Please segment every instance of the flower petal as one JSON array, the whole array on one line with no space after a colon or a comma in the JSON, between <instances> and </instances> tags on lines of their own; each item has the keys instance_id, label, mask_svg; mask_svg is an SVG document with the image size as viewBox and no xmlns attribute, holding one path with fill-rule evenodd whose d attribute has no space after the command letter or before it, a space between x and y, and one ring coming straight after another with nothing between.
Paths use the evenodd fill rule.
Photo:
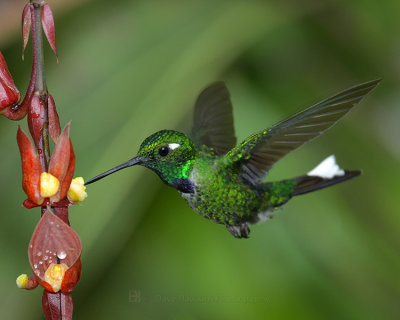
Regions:
<instances>
[{"instance_id":1,"label":"flower petal","mask_svg":"<svg viewBox=\"0 0 400 320\"><path fill-rule=\"evenodd\" d=\"M31 209L40 206L45 206L50 205L58 209L65 208L75 205L75 203L68 200L69 199L64 199L58 202L51 202L47 197L41 205L39 205L28 199L25 200L22 205L26 208L29 209Z\"/></svg>"},{"instance_id":2,"label":"flower petal","mask_svg":"<svg viewBox=\"0 0 400 320\"><path fill-rule=\"evenodd\" d=\"M30 200L39 205L43 203L44 199L40 195L40 183L41 167L39 158L35 150L33 145L28 137L22 129L18 127L17 140L21 156L22 167L23 177L22 181L23 189L27 195Z\"/></svg>"},{"instance_id":3,"label":"flower petal","mask_svg":"<svg viewBox=\"0 0 400 320\"><path fill-rule=\"evenodd\" d=\"M81 272L81 261L79 258L72 267L67 270L64 276L64 278L61 285L61 291L64 292L72 292L75 287L79 281L80 280Z\"/></svg>"},{"instance_id":4,"label":"flower petal","mask_svg":"<svg viewBox=\"0 0 400 320\"><path fill-rule=\"evenodd\" d=\"M63 187L63 182L66 176L69 166L71 154L71 145L69 136L70 124L67 124L63 131L59 137L50 161L49 166L48 172L54 176L57 177ZM56 202L61 199L60 194L51 199Z\"/></svg>"},{"instance_id":5,"label":"flower petal","mask_svg":"<svg viewBox=\"0 0 400 320\"><path fill-rule=\"evenodd\" d=\"M50 136L54 143L57 143L57 141L61 131L58 113L57 114L55 103L53 98L49 93L48 98L48 108L49 128L49 132Z\"/></svg>"},{"instance_id":6,"label":"flower petal","mask_svg":"<svg viewBox=\"0 0 400 320\"><path fill-rule=\"evenodd\" d=\"M52 49L56 55L57 57L56 39L55 30L54 19L52 11L49 4L45 3L42 8L42 24L44 32Z\"/></svg>"},{"instance_id":7,"label":"flower petal","mask_svg":"<svg viewBox=\"0 0 400 320\"><path fill-rule=\"evenodd\" d=\"M59 194L60 200L64 199L67 195L69 189L73 178L75 165L75 156L71 140L70 143L70 155L69 166L67 172L61 185Z\"/></svg>"},{"instance_id":8,"label":"flower petal","mask_svg":"<svg viewBox=\"0 0 400 320\"><path fill-rule=\"evenodd\" d=\"M31 4L27 4L24 8L22 16L22 30L23 42L22 53L22 57L24 57L24 52L26 48L26 46L29 40L29 38L31 27L32 22L31 13L32 8Z\"/></svg>"},{"instance_id":9,"label":"flower petal","mask_svg":"<svg viewBox=\"0 0 400 320\"><path fill-rule=\"evenodd\" d=\"M36 227L29 244L28 254L31 267L39 282L39 283L52 293L54 291L51 285L45 281L45 274L49 267L53 263L61 263L66 265L68 269L73 267L80 258L82 247L80 239L77 233L69 226L48 209L46 210ZM64 284L64 279L62 285L69 288L75 287L80 278L74 277L69 280L68 284ZM76 270L80 275L80 270Z\"/></svg>"}]
</instances>

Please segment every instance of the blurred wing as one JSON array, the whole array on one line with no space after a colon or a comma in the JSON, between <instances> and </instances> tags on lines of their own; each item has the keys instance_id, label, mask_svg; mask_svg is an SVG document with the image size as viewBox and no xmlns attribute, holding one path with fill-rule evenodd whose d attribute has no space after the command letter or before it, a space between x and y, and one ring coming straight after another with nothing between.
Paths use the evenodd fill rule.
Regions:
<instances>
[{"instance_id":1,"label":"blurred wing","mask_svg":"<svg viewBox=\"0 0 400 320\"><path fill-rule=\"evenodd\" d=\"M301 146L308 141L318 136L333 125L348 112L367 94L376 87L380 79L360 84L339 93L311 107L306 109L275 125L271 129L267 129L255 134L244 141L227 154L228 163L233 164L240 163L241 169L240 173L242 178L250 183L255 185L263 180L273 165L291 151Z\"/></svg>"},{"instance_id":2,"label":"blurred wing","mask_svg":"<svg viewBox=\"0 0 400 320\"><path fill-rule=\"evenodd\" d=\"M224 154L233 148L236 144L236 139L234 131L232 108L229 91L228 90L223 82L215 82L201 92L195 104L194 115L194 123L192 131L192 137L195 143L199 145L204 144L211 148L213 148L216 154L220 155Z\"/></svg>"}]
</instances>

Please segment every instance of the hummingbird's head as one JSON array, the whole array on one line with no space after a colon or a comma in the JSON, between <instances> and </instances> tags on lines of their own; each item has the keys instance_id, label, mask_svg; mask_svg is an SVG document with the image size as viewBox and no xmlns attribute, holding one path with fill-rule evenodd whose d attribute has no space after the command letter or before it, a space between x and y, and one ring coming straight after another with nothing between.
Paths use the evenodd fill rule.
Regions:
<instances>
[{"instance_id":1,"label":"hummingbird's head","mask_svg":"<svg viewBox=\"0 0 400 320\"><path fill-rule=\"evenodd\" d=\"M121 169L135 165L141 165L150 169L157 173L160 178L167 184L175 187L181 191L186 192L190 192L191 186L187 179L193 167L193 161L196 156L196 149L191 139L181 132L170 130L163 130L153 134L144 140L139 149L137 156L122 164L101 174L86 182L86 185L96 181Z\"/></svg>"},{"instance_id":2,"label":"hummingbird's head","mask_svg":"<svg viewBox=\"0 0 400 320\"><path fill-rule=\"evenodd\" d=\"M192 163L196 155L196 149L191 139L184 134L183 133L171 130L163 130L153 134L144 140L140 147L137 157L143 160L140 164L156 172L165 183L175 186L175 180L183 179L187 179L192 167Z\"/></svg>"}]
</instances>

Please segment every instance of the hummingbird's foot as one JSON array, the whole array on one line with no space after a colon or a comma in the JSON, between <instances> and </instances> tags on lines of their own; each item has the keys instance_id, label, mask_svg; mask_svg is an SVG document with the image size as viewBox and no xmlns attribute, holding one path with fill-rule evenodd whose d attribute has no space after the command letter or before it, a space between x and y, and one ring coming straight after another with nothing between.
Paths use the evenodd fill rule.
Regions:
<instances>
[{"instance_id":1,"label":"hummingbird's foot","mask_svg":"<svg viewBox=\"0 0 400 320\"><path fill-rule=\"evenodd\" d=\"M241 238L241 236L240 227L236 226L232 226L228 225L226 227L229 232L236 238Z\"/></svg>"},{"instance_id":2,"label":"hummingbird's foot","mask_svg":"<svg viewBox=\"0 0 400 320\"><path fill-rule=\"evenodd\" d=\"M229 232L236 238L249 238L250 230L250 229L247 223L244 223L238 226L233 226L227 225L226 227Z\"/></svg>"}]
</instances>

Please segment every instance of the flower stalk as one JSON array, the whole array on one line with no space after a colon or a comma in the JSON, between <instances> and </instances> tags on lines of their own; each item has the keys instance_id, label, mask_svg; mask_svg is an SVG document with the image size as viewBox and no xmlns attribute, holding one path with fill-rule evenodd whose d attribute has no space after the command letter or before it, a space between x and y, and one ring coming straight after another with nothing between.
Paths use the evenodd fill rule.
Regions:
<instances>
[{"instance_id":1,"label":"flower stalk","mask_svg":"<svg viewBox=\"0 0 400 320\"><path fill-rule=\"evenodd\" d=\"M29 260L33 273L32 277L22 273L16 280L17 287L31 291L40 284L44 289L42 300L42 307L47 320L72 320L73 302L71 293L80 280L82 244L78 235L70 226L67 207L87 198L83 178L73 179L75 164L75 156L69 134L71 124L67 124L62 133L54 99L48 92L45 77L43 47L43 32L56 56L57 54L53 13L48 3L42 0L30 0L23 10L22 19L23 55L31 33L32 35L33 61L30 82L22 102L19 104L20 94L14 83L3 56L0 52L0 113L12 120L20 120L27 115L29 131L33 139L33 143L22 129L18 127L17 140L21 156L22 168L22 186L28 198L23 204L28 209L41 207L41 217L32 235L28 251ZM55 147L52 156L50 150L50 138L54 141Z\"/></svg>"},{"instance_id":2,"label":"flower stalk","mask_svg":"<svg viewBox=\"0 0 400 320\"><path fill-rule=\"evenodd\" d=\"M34 95L37 99L36 103L44 108L39 110L42 123L41 136L35 141L39 156L43 172L47 171L50 154L48 127L48 114L47 99L48 95L44 71L44 65L43 42L41 17L42 15L42 7L41 3L36 3L35 1L31 1L33 7L32 14L32 35L33 57L33 62L36 67L36 73L34 85ZM33 136L37 134L37 130L31 129L31 135ZM33 112L28 112L28 119L34 117Z\"/></svg>"}]
</instances>

